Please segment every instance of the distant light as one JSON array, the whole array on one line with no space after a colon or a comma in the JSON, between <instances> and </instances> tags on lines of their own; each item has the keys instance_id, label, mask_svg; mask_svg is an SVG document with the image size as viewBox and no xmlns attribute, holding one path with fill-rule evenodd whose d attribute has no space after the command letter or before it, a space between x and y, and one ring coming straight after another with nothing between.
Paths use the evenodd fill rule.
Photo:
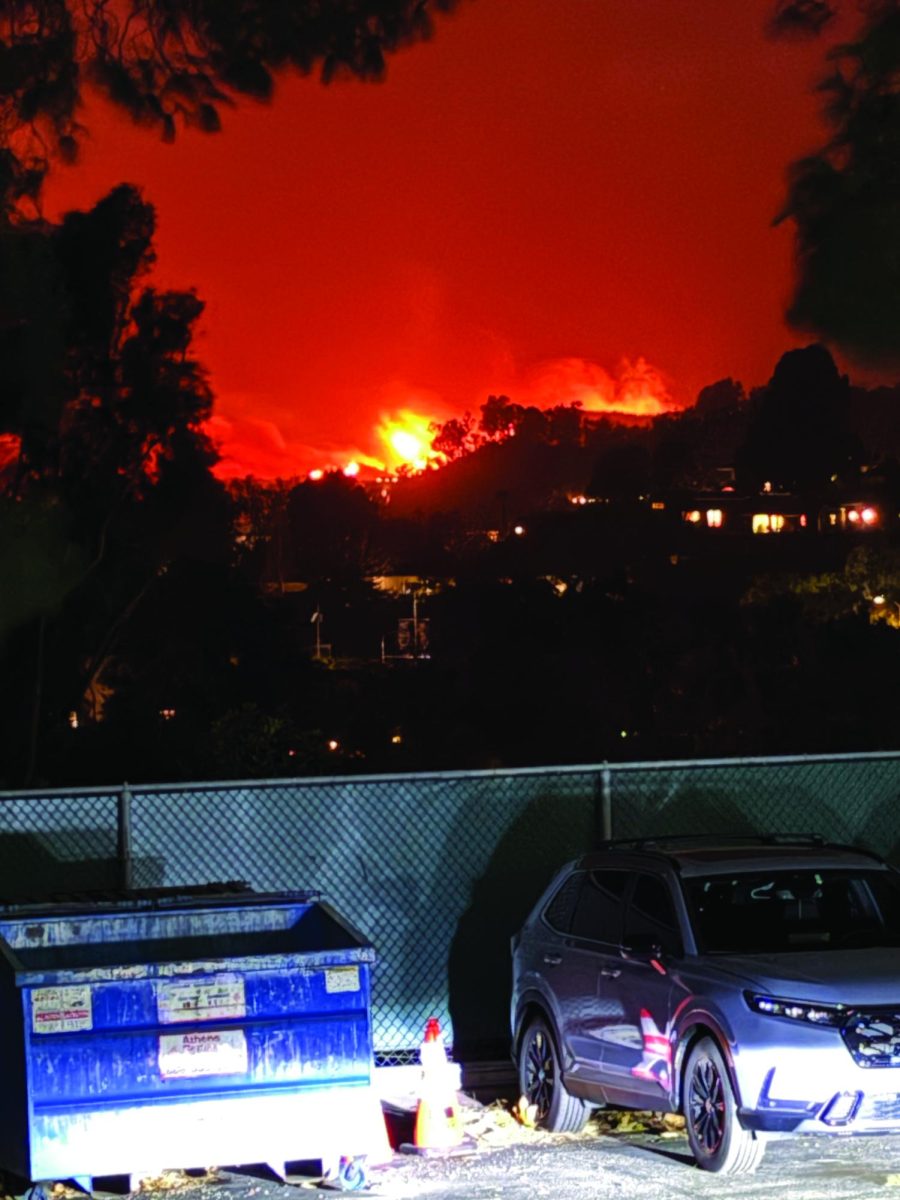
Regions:
<instances>
[{"instance_id":1,"label":"distant light","mask_svg":"<svg viewBox=\"0 0 900 1200\"><path fill-rule=\"evenodd\" d=\"M401 734L394 734L391 738L392 744L397 745L402 744L403 739Z\"/></svg>"},{"instance_id":2,"label":"distant light","mask_svg":"<svg viewBox=\"0 0 900 1200\"><path fill-rule=\"evenodd\" d=\"M873 603L876 605L883 605L886 601L886 597L882 594L878 594L873 597Z\"/></svg>"},{"instance_id":3,"label":"distant light","mask_svg":"<svg viewBox=\"0 0 900 1200\"><path fill-rule=\"evenodd\" d=\"M628 731L624 729L620 731L620 738L624 739L628 737Z\"/></svg>"},{"instance_id":4,"label":"distant light","mask_svg":"<svg viewBox=\"0 0 900 1200\"><path fill-rule=\"evenodd\" d=\"M309 471L308 475L309 481L319 481L324 478L325 471L320 468L316 468Z\"/></svg>"},{"instance_id":5,"label":"distant light","mask_svg":"<svg viewBox=\"0 0 900 1200\"><path fill-rule=\"evenodd\" d=\"M706 513L706 521L709 528L720 528L723 523L723 511L720 509L709 509Z\"/></svg>"},{"instance_id":6,"label":"distant light","mask_svg":"<svg viewBox=\"0 0 900 1200\"><path fill-rule=\"evenodd\" d=\"M847 519L849 522L854 524L860 522L860 514L856 509L852 509L847 512Z\"/></svg>"},{"instance_id":7,"label":"distant light","mask_svg":"<svg viewBox=\"0 0 900 1200\"><path fill-rule=\"evenodd\" d=\"M287 753L288 753L288 757L295 757L296 755L296 750L294 749L289 749Z\"/></svg>"},{"instance_id":8,"label":"distant light","mask_svg":"<svg viewBox=\"0 0 900 1200\"><path fill-rule=\"evenodd\" d=\"M871 507L866 507L861 511L860 516L864 524L871 525L878 521L878 513L876 509Z\"/></svg>"},{"instance_id":9,"label":"distant light","mask_svg":"<svg viewBox=\"0 0 900 1200\"><path fill-rule=\"evenodd\" d=\"M587 502L587 497L582 494L570 496L570 501L573 505L584 506Z\"/></svg>"},{"instance_id":10,"label":"distant light","mask_svg":"<svg viewBox=\"0 0 900 1200\"><path fill-rule=\"evenodd\" d=\"M657 511L661 511L665 510L665 502L657 500L651 503L651 509Z\"/></svg>"},{"instance_id":11,"label":"distant light","mask_svg":"<svg viewBox=\"0 0 900 1200\"><path fill-rule=\"evenodd\" d=\"M525 533L525 527L521 525L516 525L513 530L514 534L517 536L523 536Z\"/></svg>"},{"instance_id":12,"label":"distant light","mask_svg":"<svg viewBox=\"0 0 900 1200\"><path fill-rule=\"evenodd\" d=\"M763 493L772 493L772 481L767 481L763 483L762 490Z\"/></svg>"},{"instance_id":13,"label":"distant light","mask_svg":"<svg viewBox=\"0 0 900 1200\"><path fill-rule=\"evenodd\" d=\"M79 728L79 721L77 712L73 710L68 714L68 723L71 729L75 729Z\"/></svg>"},{"instance_id":14,"label":"distant light","mask_svg":"<svg viewBox=\"0 0 900 1200\"><path fill-rule=\"evenodd\" d=\"M176 708L161 708L159 711L161 717L167 721L174 719L176 715Z\"/></svg>"},{"instance_id":15,"label":"distant light","mask_svg":"<svg viewBox=\"0 0 900 1200\"><path fill-rule=\"evenodd\" d=\"M799 519L799 523L802 528L806 528L808 523L807 514L801 514Z\"/></svg>"},{"instance_id":16,"label":"distant light","mask_svg":"<svg viewBox=\"0 0 900 1200\"><path fill-rule=\"evenodd\" d=\"M327 743L327 747L331 752L337 751L340 747L340 743L335 739L330 739Z\"/></svg>"},{"instance_id":17,"label":"distant light","mask_svg":"<svg viewBox=\"0 0 900 1200\"><path fill-rule=\"evenodd\" d=\"M751 521L751 530L755 534L779 533L785 528L785 518L783 514L753 514Z\"/></svg>"},{"instance_id":18,"label":"distant light","mask_svg":"<svg viewBox=\"0 0 900 1200\"><path fill-rule=\"evenodd\" d=\"M696 510L691 510L684 513L684 519L688 522L694 524L699 524L702 518L700 511L695 509Z\"/></svg>"},{"instance_id":19,"label":"distant light","mask_svg":"<svg viewBox=\"0 0 900 1200\"><path fill-rule=\"evenodd\" d=\"M351 461L343 468L343 474L348 477L354 477L358 475L360 470L359 462Z\"/></svg>"}]
</instances>

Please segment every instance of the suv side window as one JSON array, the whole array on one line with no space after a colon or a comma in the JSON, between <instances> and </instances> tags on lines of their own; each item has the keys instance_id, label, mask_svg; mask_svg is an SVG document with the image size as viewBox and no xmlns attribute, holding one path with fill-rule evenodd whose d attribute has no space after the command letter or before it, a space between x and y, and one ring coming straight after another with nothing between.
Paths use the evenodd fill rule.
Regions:
<instances>
[{"instance_id":1,"label":"suv side window","mask_svg":"<svg viewBox=\"0 0 900 1200\"><path fill-rule=\"evenodd\" d=\"M583 939L617 946L621 944L624 908L624 899L629 879L629 872L603 869L590 872L586 878L577 903L572 924L572 935Z\"/></svg>"},{"instance_id":2,"label":"suv side window","mask_svg":"<svg viewBox=\"0 0 900 1200\"><path fill-rule=\"evenodd\" d=\"M569 932L576 903L584 878L584 872L573 872L564 880L551 899L545 909L543 915L545 921L554 931L565 934Z\"/></svg>"},{"instance_id":3,"label":"suv side window","mask_svg":"<svg viewBox=\"0 0 900 1200\"><path fill-rule=\"evenodd\" d=\"M675 907L670 890L663 879L656 875L641 874L637 876L627 915L625 941L627 946L630 937L638 935L644 938L651 937L667 952L678 955L684 951Z\"/></svg>"}]
</instances>

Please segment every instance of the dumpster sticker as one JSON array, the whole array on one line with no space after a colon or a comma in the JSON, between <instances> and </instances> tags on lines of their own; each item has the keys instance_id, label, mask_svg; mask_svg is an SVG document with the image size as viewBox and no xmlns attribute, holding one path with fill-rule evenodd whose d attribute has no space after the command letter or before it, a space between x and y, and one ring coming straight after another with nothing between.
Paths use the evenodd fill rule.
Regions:
<instances>
[{"instance_id":1,"label":"dumpster sticker","mask_svg":"<svg viewBox=\"0 0 900 1200\"><path fill-rule=\"evenodd\" d=\"M223 1030L219 1031L198 1031L180 1034L160 1035L158 1057L160 1076L166 1079L172 1079L214 1075L246 1074L248 1069L248 1055L245 1034L239 1030Z\"/></svg>"},{"instance_id":2,"label":"dumpster sticker","mask_svg":"<svg viewBox=\"0 0 900 1200\"><path fill-rule=\"evenodd\" d=\"M93 1029L91 987L86 985L35 988L31 995L33 1031L37 1033L58 1033Z\"/></svg>"},{"instance_id":3,"label":"dumpster sticker","mask_svg":"<svg viewBox=\"0 0 900 1200\"><path fill-rule=\"evenodd\" d=\"M327 993L350 992L360 991L359 969L357 966L345 966L346 967L325 968L325 985Z\"/></svg>"},{"instance_id":4,"label":"dumpster sticker","mask_svg":"<svg viewBox=\"0 0 900 1200\"><path fill-rule=\"evenodd\" d=\"M206 1021L242 1017L246 1015L245 991L243 978L232 976L221 976L215 980L204 982L186 982L170 983L163 980L158 983L157 1002L160 1024Z\"/></svg>"}]
</instances>

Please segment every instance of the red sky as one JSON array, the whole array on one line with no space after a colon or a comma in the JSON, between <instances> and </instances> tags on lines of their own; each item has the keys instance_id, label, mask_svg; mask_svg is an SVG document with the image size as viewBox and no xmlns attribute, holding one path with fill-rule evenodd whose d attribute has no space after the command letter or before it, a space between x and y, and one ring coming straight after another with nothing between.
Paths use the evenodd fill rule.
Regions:
<instances>
[{"instance_id":1,"label":"red sky","mask_svg":"<svg viewBox=\"0 0 900 1200\"><path fill-rule=\"evenodd\" d=\"M748 386L766 382L781 352L804 341L788 333L781 318L790 280L791 230L770 225L782 201L786 165L823 138L811 86L821 69L822 46L773 43L763 33L770 0L637 0L463 0L430 42L395 55L380 86L283 77L272 105L245 104L225 114L222 134L183 131L171 147L98 104L83 114L92 134L78 167L57 169L47 193L47 216L90 204L123 179L141 186L158 211L156 282L167 287L195 287L208 304L196 350L210 369L217 398L212 433L221 440L224 473L288 476L358 456L386 457L376 428L407 410L441 419L477 408L491 392L540 403L613 394L621 377L654 376L677 403L691 403L700 387L730 374Z\"/></svg>"}]
</instances>

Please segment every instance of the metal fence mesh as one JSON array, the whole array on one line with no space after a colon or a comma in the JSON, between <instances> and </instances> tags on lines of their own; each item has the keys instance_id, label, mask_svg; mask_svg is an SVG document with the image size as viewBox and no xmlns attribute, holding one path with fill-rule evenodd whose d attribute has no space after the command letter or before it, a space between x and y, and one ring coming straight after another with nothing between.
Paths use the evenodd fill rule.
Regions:
<instances>
[{"instance_id":1,"label":"metal fence mesh","mask_svg":"<svg viewBox=\"0 0 900 1200\"><path fill-rule=\"evenodd\" d=\"M373 1012L376 1052L381 1062L403 1062L414 1056L427 1017L439 1016L459 1058L491 1057L506 1052L510 938L559 865L594 845L607 829L620 838L692 832L817 832L830 839L869 846L890 858L900 858L900 756L850 756L831 758L602 765L584 768L116 789L45 794L0 793L0 900L56 897L97 890L190 886L243 879L256 890L315 889L373 942L379 955L374 977Z\"/></svg>"}]
</instances>

